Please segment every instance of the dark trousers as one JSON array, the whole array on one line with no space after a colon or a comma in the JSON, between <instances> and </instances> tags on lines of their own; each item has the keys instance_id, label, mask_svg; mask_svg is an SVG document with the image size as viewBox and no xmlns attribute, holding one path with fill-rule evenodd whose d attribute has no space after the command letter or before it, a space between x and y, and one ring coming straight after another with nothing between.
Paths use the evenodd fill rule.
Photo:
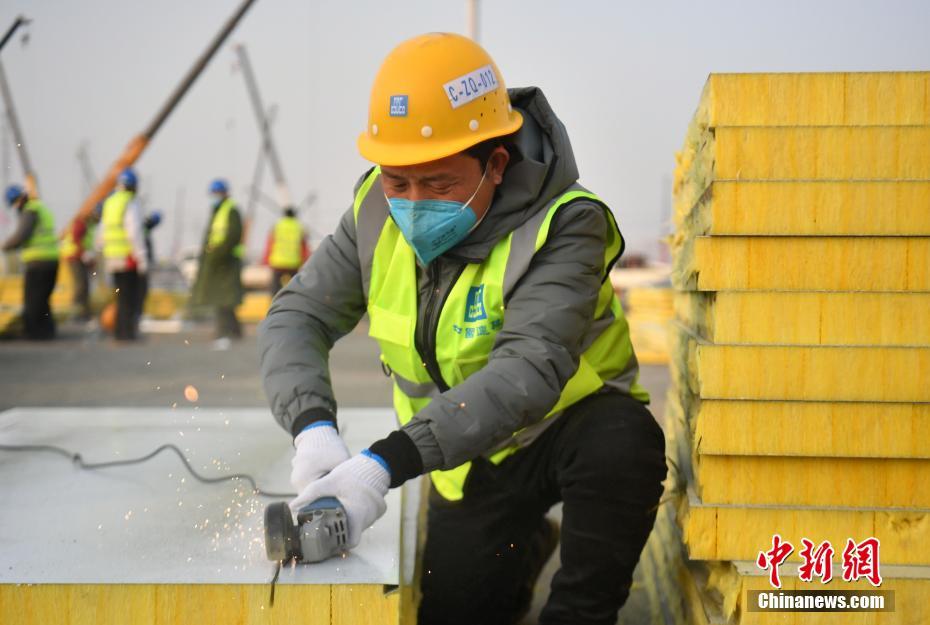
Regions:
<instances>
[{"instance_id":1,"label":"dark trousers","mask_svg":"<svg viewBox=\"0 0 930 625\"><path fill-rule=\"evenodd\" d=\"M482 458L474 462L464 488L464 498L456 503L445 500L432 488L429 500L427 539L423 558L422 595L418 625L510 625L523 614L531 599L530 578L542 567L540 537L546 530L544 516L552 505L562 500L561 567L552 580L550 595L539 620L540 624L615 625L618 611L628 597L633 572L654 522L666 472L664 433L644 404L615 392L590 396L570 408L529 446L495 466Z\"/></svg>"},{"instance_id":2,"label":"dark trousers","mask_svg":"<svg viewBox=\"0 0 930 625\"><path fill-rule=\"evenodd\" d=\"M137 271L125 271L113 273L115 286L118 290L116 295L117 301L117 311L114 335L117 340L135 340L138 335L138 316L137 311L139 300L140 277Z\"/></svg>"},{"instance_id":3,"label":"dark trousers","mask_svg":"<svg viewBox=\"0 0 930 625\"><path fill-rule=\"evenodd\" d=\"M236 316L234 307L217 307L215 312L216 334L216 338L240 338L242 335L241 326Z\"/></svg>"},{"instance_id":4,"label":"dark trousers","mask_svg":"<svg viewBox=\"0 0 930 625\"><path fill-rule=\"evenodd\" d=\"M57 281L58 261L34 261L26 264L24 276L23 313L24 334L27 338L33 340L49 340L55 337L56 329L49 303L49 299Z\"/></svg>"},{"instance_id":5,"label":"dark trousers","mask_svg":"<svg viewBox=\"0 0 930 625\"><path fill-rule=\"evenodd\" d=\"M80 319L86 320L91 318L91 312L89 292L89 267L79 258L75 258L68 261L69 266L73 282L73 304L78 308Z\"/></svg>"},{"instance_id":6,"label":"dark trousers","mask_svg":"<svg viewBox=\"0 0 930 625\"><path fill-rule=\"evenodd\" d=\"M272 272L272 279L270 287L270 291L272 296L276 295L289 281L296 273L298 269L289 270L273 269Z\"/></svg>"},{"instance_id":7,"label":"dark trousers","mask_svg":"<svg viewBox=\"0 0 930 625\"><path fill-rule=\"evenodd\" d=\"M135 309L137 324L143 313L145 301L149 290L149 281L148 274L139 274L139 280L137 289L137 293Z\"/></svg>"}]
</instances>

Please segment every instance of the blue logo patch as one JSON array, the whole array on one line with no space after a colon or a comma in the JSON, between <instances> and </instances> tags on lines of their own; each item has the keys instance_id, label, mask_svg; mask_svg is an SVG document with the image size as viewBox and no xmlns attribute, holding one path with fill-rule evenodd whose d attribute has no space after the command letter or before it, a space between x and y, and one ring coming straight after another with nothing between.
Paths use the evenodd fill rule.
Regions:
<instances>
[{"instance_id":1,"label":"blue logo patch","mask_svg":"<svg viewBox=\"0 0 930 625\"><path fill-rule=\"evenodd\" d=\"M408 95L394 95L390 97L389 115L393 117L407 117L408 101Z\"/></svg>"},{"instance_id":2,"label":"blue logo patch","mask_svg":"<svg viewBox=\"0 0 930 625\"><path fill-rule=\"evenodd\" d=\"M487 319L487 315L483 300L484 283L476 287L470 287L467 298L464 322L472 322Z\"/></svg>"}]
</instances>

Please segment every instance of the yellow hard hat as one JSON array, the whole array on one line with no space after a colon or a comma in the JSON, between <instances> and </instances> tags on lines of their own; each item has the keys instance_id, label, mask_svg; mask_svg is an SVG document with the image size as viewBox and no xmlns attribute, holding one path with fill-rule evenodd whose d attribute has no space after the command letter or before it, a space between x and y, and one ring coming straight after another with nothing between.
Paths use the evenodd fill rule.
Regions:
<instances>
[{"instance_id":1,"label":"yellow hard hat","mask_svg":"<svg viewBox=\"0 0 930 625\"><path fill-rule=\"evenodd\" d=\"M372 87L367 128L358 138L358 148L364 158L380 165L399 166L424 163L455 154L486 140L516 132L524 121L520 113L512 109L504 81L494 61L482 47L467 37L449 33L430 33L407 40L395 48L383 62Z\"/></svg>"}]
</instances>

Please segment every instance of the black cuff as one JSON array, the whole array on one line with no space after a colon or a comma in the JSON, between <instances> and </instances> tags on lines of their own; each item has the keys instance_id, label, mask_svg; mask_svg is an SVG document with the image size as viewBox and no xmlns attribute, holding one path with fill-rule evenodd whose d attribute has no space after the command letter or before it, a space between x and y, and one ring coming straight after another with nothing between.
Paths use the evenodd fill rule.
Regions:
<instances>
[{"instance_id":1,"label":"black cuff","mask_svg":"<svg viewBox=\"0 0 930 625\"><path fill-rule=\"evenodd\" d=\"M292 436L295 437L305 428L309 425L318 421L332 421L338 431L338 427L336 417L332 412L325 408L319 407L307 410L298 416L293 422L291 428Z\"/></svg>"},{"instance_id":2,"label":"black cuff","mask_svg":"<svg viewBox=\"0 0 930 625\"><path fill-rule=\"evenodd\" d=\"M379 440L369 446L369 451L381 457L388 465L391 476L390 488L398 487L408 480L423 474L423 465L420 453L413 441L403 430L396 430L387 437Z\"/></svg>"}]
</instances>

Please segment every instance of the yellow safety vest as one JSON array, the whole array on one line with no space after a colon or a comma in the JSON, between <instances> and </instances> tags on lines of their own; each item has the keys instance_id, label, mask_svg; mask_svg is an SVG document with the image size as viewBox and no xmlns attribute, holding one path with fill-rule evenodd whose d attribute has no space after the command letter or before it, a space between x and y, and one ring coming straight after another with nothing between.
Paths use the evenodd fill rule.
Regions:
<instances>
[{"instance_id":1,"label":"yellow safety vest","mask_svg":"<svg viewBox=\"0 0 930 625\"><path fill-rule=\"evenodd\" d=\"M235 204L231 198L226 198L216 211L212 219L208 241L208 245L212 248L218 247L226 241L228 233L228 227L230 212L235 208ZM241 259L244 255L244 246L240 241L233 249L233 256Z\"/></svg>"},{"instance_id":2,"label":"yellow safety vest","mask_svg":"<svg viewBox=\"0 0 930 625\"><path fill-rule=\"evenodd\" d=\"M124 222L127 206L134 196L134 192L126 190L118 190L110 195L103 203L101 222L103 229L103 256L108 259L124 259L130 256L133 252L132 244L126 231Z\"/></svg>"},{"instance_id":3,"label":"yellow safety vest","mask_svg":"<svg viewBox=\"0 0 930 625\"><path fill-rule=\"evenodd\" d=\"M302 262L302 252L303 230L298 220L293 217L283 217L275 225L271 250L268 261L270 266L277 269L288 269L295 270L299 268Z\"/></svg>"},{"instance_id":4,"label":"yellow safety vest","mask_svg":"<svg viewBox=\"0 0 930 625\"><path fill-rule=\"evenodd\" d=\"M487 364L497 333L504 326L505 301L529 266L533 256L546 243L552 218L561 207L580 198L600 204L611 223L610 236L605 252L605 272L620 256L624 242L611 212L597 197L576 185L497 243L484 262L466 264L441 309L436 330L436 359L444 384L455 387ZM383 195L369 192L381 171L376 167L357 191L354 208L359 250L362 260L375 248L367 262L361 261L370 322L369 333L380 345L382 362L388 367L394 382L393 403L402 426L441 393L414 345L417 320L417 282L414 252L390 217ZM609 279L604 280L600 289L593 322L581 343L588 346L580 357L578 369L564 387L560 397L545 418L553 416L603 387L606 382L644 403L650 398L638 381L638 366L630 339L627 321ZM431 478L439 493L449 501L463 498L463 486L472 463L467 462L453 469L432 471ZM491 462L498 463L519 449L517 432L512 442L490 455Z\"/></svg>"},{"instance_id":5,"label":"yellow safety vest","mask_svg":"<svg viewBox=\"0 0 930 625\"><path fill-rule=\"evenodd\" d=\"M28 201L24 207L24 211L34 211L37 215L37 223L30 237L23 246L21 252L21 260L25 263L36 261L51 261L58 260L59 256L58 240L55 232L54 219L51 213L43 203L34 199Z\"/></svg>"},{"instance_id":6,"label":"yellow safety vest","mask_svg":"<svg viewBox=\"0 0 930 625\"><path fill-rule=\"evenodd\" d=\"M79 246L75 241L73 235L73 231L70 227L62 239L61 254L64 258L74 258L84 251L93 249L94 242L95 226L89 223Z\"/></svg>"}]
</instances>

